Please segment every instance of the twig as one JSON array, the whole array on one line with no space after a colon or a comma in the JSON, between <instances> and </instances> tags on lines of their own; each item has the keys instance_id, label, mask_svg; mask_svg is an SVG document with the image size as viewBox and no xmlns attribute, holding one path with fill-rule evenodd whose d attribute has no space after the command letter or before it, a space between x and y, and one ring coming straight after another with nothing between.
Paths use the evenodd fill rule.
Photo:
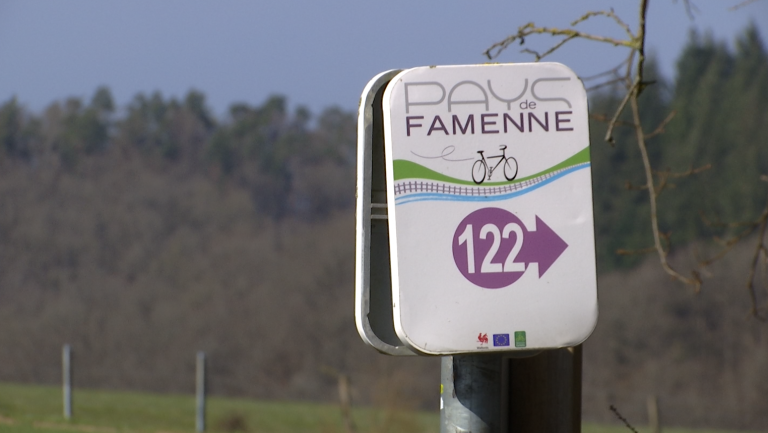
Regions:
<instances>
[{"instance_id":1,"label":"twig","mask_svg":"<svg viewBox=\"0 0 768 433\"><path fill-rule=\"evenodd\" d=\"M585 77L579 77L584 83L602 78L608 76L614 77L611 79L600 83L587 88L587 92L591 92L600 88L621 82L626 80L626 76L621 74L620 71L627 63L631 61L631 56L621 62L616 66L606 71L593 75Z\"/></svg>"},{"instance_id":2,"label":"twig","mask_svg":"<svg viewBox=\"0 0 768 433\"><path fill-rule=\"evenodd\" d=\"M635 50L632 50L626 62L626 67L624 76L627 81L628 85L631 82L632 68L634 61L635 54Z\"/></svg>"},{"instance_id":3,"label":"twig","mask_svg":"<svg viewBox=\"0 0 768 433\"><path fill-rule=\"evenodd\" d=\"M690 169L685 172L681 172L675 173L672 172L668 169L662 172L654 170L654 174L658 175L662 175L662 173L665 177L674 178L679 178L686 177L706 171L712 168L712 164L706 164L706 165L696 168L691 167Z\"/></svg>"},{"instance_id":4,"label":"twig","mask_svg":"<svg viewBox=\"0 0 768 433\"><path fill-rule=\"evenodd\" d=\"M527 53L534 55L537 62L549 55L561 47L566 43L571 40L578 36L572 35L565 38L545 52L541 54L533 50L527 49L527 48L521 51Z\"/></svg>"},{"instance_id":5,"label":"twig","mask_svg":"<svg viewBox=\"0 0 768 433\"><path fill-rule=\"evenodd\" d=\"M635 433L639 433L628 421L627 419L623 417L615 406L611 405L610 406L610 410L614 412L618 419L622 421L626 426L628 428L634 432Z\"/></svg>"},{"instance_id":6,"label":"twig","mask_svg":"<svg viewBox=\"0 0 768 433\"><path fill-rule=\"evenodd\" d=\"M634 92L636 86L632 86L629 90L621 102L613 117L609 123L609 126L604 139L613 146L615 144L615 140L613 136L613 130L618 120L618 118L621 114L626 106L626 105Z\"/></svg>"},{"instance_id":7,"label":"twig","mask_svg":"<svg viewBox=\"0 0 768 433\"><path fill-rule=\"evenodd\" d=\"M636 137L641 154L647 183L646 185L649 192L651 222L655 245L661 266L668 275L686 284L694 286L694 290L698 293L701 287L701 279L697 272L693 271L690 278L682 275L673 268L669 263L667 259L667 252L661 243L661 236L658 225L657 196L657 192L654 186L653 174L649 159L642 127L637 99L638 88L629 99L633 118L635 123Z\"/></svg>"},{"instance_id":8,"label":"twig","mask_svg":"<svg viewBox=\"0 0 768 433\"><path fill-rule=\"evenodd\" d=\"M537 34L548 34L552 36L563 36L569 39L579 38L606 43L616 46L622 46L633 49L637 49L635 40L623 40L591 34L571 29L562 29L551 27L537 27L531 22L518 28L517 34L512 35L500 42L495 43L483 53L489 60L492 60L511 44L517 41L524 43L525 37ZM559 46L563 46L560 42Z\"/></svg>"},{"instance_id":9,"label":"twig","mask_svg":"<svg viewBox=\"0 0 768 433\"><path fill-rule=\"evenodd\" d=\"M754 282L758 264L758 260L761 253L768 257L768 247L766 244L766 229L768 226L768 198L765 207L759 219L760 225L758 238L753 255L750 272L747 283L747 288L750 296L751 304L751 312L752 316L757 318L762 321L767 320L759 314L757 307L757 296Z\"/></svg>"},{"instance_id":10,"label":"twig","mask_svg":"<svg viewBox=\"0 0 768 433\"><path fill-rule=\"evenodd\" d=\"M754 221L724 224L726 223L710 223L703 215L702 217L706 225L713 227L727 227L731 228L740 227L746 227L744 230L726 240L721 241L723 248L716 254L710 258L699 262L700 267L706 267L721 259L737 245L737 244L750 235L763 223L762 216Z\"/></svg>"},{"instance_id":11,"label":"twig","mask_svg":"<svg viewBox=\"0 0 768 433\"><path fill-rule=\"evenodd\" d=\"M686 10L686 12L690 20L694 20L694 12L698 13L699 11L698 7L697 7L693 4L691 0L683 0Z\"/></svg>"},{"instance_id":12,"label":"twig","mask_svg":"<svg viewBox=\"0 0 768 433\"><path fill-rule=\"evenodd\" d=\"M585 77L580 77L582 81L589 81L597 79L602 77L606 75L612 75L617 77L622 78L618 72L621 68L625 66L628 60L624 60L615 67L608 70L591 76Z\"/></svg>"},{"instance_id":13,"label":"twig","mask_svg":"<svg viewBox=\"0 0 768 433\"><path fill-rule=\"evenodd\" d=\"M707 226L732 228L739 227L746 227L741 232L723 242L723 248L716 254L708 259L700 261L699 265L704 268L721 259L739 243L757 230L758 234L751 262L749 275L747 279L746 286L750 299L750 315L755 318L763 322L768 321L766 317L761 315L758 307L757 290L755 283L759 261L761 254L768 260L768 241L765 236L768 231L768 198L767 196L765 206L761 214L757 219L752 221L732 223L714 222L709 221L703 213L701 216ZM760 179L768 182L768 176L762 175Z\"/></svg>"},{"instance_id":14,"label":"twig","mask_svg":"<svg viewBox=\"0 0 768 433\"><path fill-rule=\"evenodd\" d=\"M646 26L646 20L648 4L648 0L640 0L639 24L637 36L635 39L638 60L636 68L635 80L635 84L637 88L635 99L641 94L645 86L644 79L645 48Z\"/></svg>"},{"instance_id":15,"label":"twig","mask_svg":"<svg viewBox=\"0 0 768 433\"><path fill-rule=\"evenodd\" d=\"M606 81L602 83L586 88L587 93L588 92L592 92L601 88L609 86L626 80L625 79L624 77L619 77L612 80Z\"/></svg>"},{"instance_id":16,"label":"twig","mask_svg":"<svg viewBox=\"0 0 768 433\"><path fill-rule=\"evenodd\" d=\"M647 254L652 253L656 251L656 247L648 247L650 248L646 248L637 250L617 249L615 254L622 255L634 255Z\"/></svg>"},{"instance_id":17,"label":"twig","mask_svg":"<svg viewBox=\"0 0 768 433\"><path fill-rule=\"evenodd\" d=\"M647 190L647 185L636 185L634 184L630 181L626 181L625 184L625 189L628 190L643 191Z\"/></svg>"},{"instance_id":18,"label":"twig","mask_svg":"<svg viewBox=\"0 0 768 433\"><path fill-rule=\"evenodd\" d=\"M589 117L595 120L603 122L608 122L612 120L607 116L608 115L602 114L593 113L589 115ZM621 126L632 127L635 125L633 123L620 120L618 120L614 122L617 126Z\"/></svg>"},{"instance_id":19,"label":"twig","mask_svg":"<svg viewBox=\"0 0 768 433\"><path fill-rule=\"evenodd\" d=\"M748 227L753 228L760 224L755 221L746 221L734 222L726 223L719 220L715 221L711 221L706 215L703 211L700 211L700 216L705 225L709 227L725 228L729 228Z\"/></svg>"},{"instance_id":20,"label":"twig","mask_svg":"<svg viewBox=\"0 0 768 433\"><path fill-rule=\"evenodd\" d=\"M589 12L583 16L576 20L571 23L571 26L575 26L580 23L585 21L590 18L596 16L604 16L612 18L619 26L623 28L626 33L630 39L634 37L628 25L621 20L614 12L612 8L608 11L599 11Z\"/></svg>"},{"instance_id":21,"label":"twig","mask_svg":"<svg viewBox=\"0 0 768 433\"><path fill-rule=\"evenodd\" d=\"M749 226L744 230L738 234L720 243L724 245L718 253L708 259L699 262L699 266L703 268L708 266L721 259L729 252L740 242L754 232L754 230L760 225L753 222L748 222ZM733 227L736 224L728 224L727 226Z\"/></svg>"},{"instance_id":22,"label":"twig","mask_svg":"<svg viewBox=\"0 0 768 433\"><path fill-rule=\"evenodd\" d=\"M748 5L752 3L759 1L757 0L745 0L733 6L728 9L730 11L734 11L738 9Z\"/></svg>"},{"instance_id":23,"label":"twig","mask_svg":"<svg viewBox=\"0 0 768 433\"><path fill-rule=\"evenodd\" d=\"M707 164L703 166L695 169L692 166L688 171L680 173L674 173L669 169L662 171L653 170L653 174L659 178L659 183L656 190L656 195L658 195L664 190L669 187L675 188L675 185L668 183L668 178L677 178L688 177L710 169L712 164Z\"/></svg>"},{"instance_id":24,"label":"twig","mask_svg":"<svg viewBox=\"0 0 768 433\"><path fill-rule=\"evenodd\" d=\"M649 139L655 136L663 133L666 126L674 117L676 114L676 110L672 110L669 114L659 125L652 133L646 135L646 139Z\"/></svg>"}]
</instances>

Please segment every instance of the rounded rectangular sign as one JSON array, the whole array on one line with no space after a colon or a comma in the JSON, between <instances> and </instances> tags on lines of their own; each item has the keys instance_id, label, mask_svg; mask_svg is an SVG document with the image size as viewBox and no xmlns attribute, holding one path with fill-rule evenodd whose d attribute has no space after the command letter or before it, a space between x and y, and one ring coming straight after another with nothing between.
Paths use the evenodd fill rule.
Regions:
<instances>
[{"instance_id":1,"label":"rounded rectangular sign","mask_svg":"<svg viewBox=\"0 0 768 433\"><path fill-rule=\"evenodd\" d=\"M555 63L456 66L421 67L403 71L393 78L383 95L383 110L394 325L399 339L413 350L427 355L500 350L531 350L578 345L589 336L598 320L587 102L583 84L568 67Z\"/></svg>"}]
</instances>

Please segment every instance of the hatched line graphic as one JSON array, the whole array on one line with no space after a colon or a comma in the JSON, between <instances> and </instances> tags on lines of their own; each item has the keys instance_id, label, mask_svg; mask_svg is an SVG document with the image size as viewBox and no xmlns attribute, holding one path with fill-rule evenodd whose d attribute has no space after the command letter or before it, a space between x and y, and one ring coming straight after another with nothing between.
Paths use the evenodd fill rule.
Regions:
<instances>
[{"instance_id":1,"label":"hatched line graphic","mask_svg":"<svg viewBox=\"0 0 768 433\"><path fill-rule=\"evenodd\" d=\"M445 181L424 179L416 181L412 179L394 181L395 201L397 205L420 201L495 201L509 199L532 191L576 171L590 167L589 161L572 166L560 168L520 182L513 182L505 185L487 186L468 186L456 185Z\"/></svg>"}]
</instances>

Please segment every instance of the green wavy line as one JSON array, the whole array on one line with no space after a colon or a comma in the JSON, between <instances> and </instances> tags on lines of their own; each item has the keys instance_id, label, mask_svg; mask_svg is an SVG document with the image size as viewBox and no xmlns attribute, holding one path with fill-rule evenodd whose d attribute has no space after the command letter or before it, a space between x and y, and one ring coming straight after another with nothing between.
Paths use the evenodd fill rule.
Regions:
<instances>
[{"instance_id":1,"label":"green wavy line","mask_svg":"<svg viewBox=\"0 0 768 433\"><path fill-rule=\"evenodd\" d=\"M450 177L408 160L397 159L393 163L393 173L395 181L405 179L424 179L464 185L477 185L472 181L467 181ZM524 178L519 178L512 181L482 183L482 186L495 186L511 184L522 182L563 168L585 163L590 161L589 146L585 148L563 161L547 169Z\"/></svg>"}]
</instances>

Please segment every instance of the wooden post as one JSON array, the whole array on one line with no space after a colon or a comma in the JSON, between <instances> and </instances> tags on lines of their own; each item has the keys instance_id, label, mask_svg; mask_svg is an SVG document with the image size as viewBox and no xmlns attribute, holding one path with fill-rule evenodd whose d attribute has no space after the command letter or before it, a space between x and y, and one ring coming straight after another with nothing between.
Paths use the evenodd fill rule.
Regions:
<instances>
[{"instance_id":1,"label":"wooden post","mask_svg":"<svg viewBox=\"0 0 768 433\"><path fill-rule=\"evenodd\" d=\"M660 420L658 407L658 403L657 399L655 395L649 395L647 398L647 407L649 427L652 433L661 433Z\"/></svg>"},{"instance_id":2,"label":"wooden post","mask_svg":"<svg viewBox=\"0 0 768 433\"><path fill-rule=\"evenodd\" d=\"M72 418L72 379L71 348L69 344L64 344L62 352L62 362L63 396L63 412L64 418L68 420Z\"/></svg>"},{"instance_id":3,"label":"wooden post","mask_svg":"<svg viewBox=\"0 0 768 433\"><path fill-rule=\"evenodd\" d=\"M345 431L348 433L356 433L357 431L351 411L351 395L348 377L342 373L338 373L338 389L343 421L345 425Z\"/></svg>"},{"instance_id":4,"label":"wooden post","mask_svg":"<svg viewBox=\"0 0 768 433\"><path fill-rule=\"evenodd\" d=\"M196 362L196 432L200 433L205 431L206 394L205 383L205 353L201 351L197 353Z\"/></svg>"}]
</instances>

